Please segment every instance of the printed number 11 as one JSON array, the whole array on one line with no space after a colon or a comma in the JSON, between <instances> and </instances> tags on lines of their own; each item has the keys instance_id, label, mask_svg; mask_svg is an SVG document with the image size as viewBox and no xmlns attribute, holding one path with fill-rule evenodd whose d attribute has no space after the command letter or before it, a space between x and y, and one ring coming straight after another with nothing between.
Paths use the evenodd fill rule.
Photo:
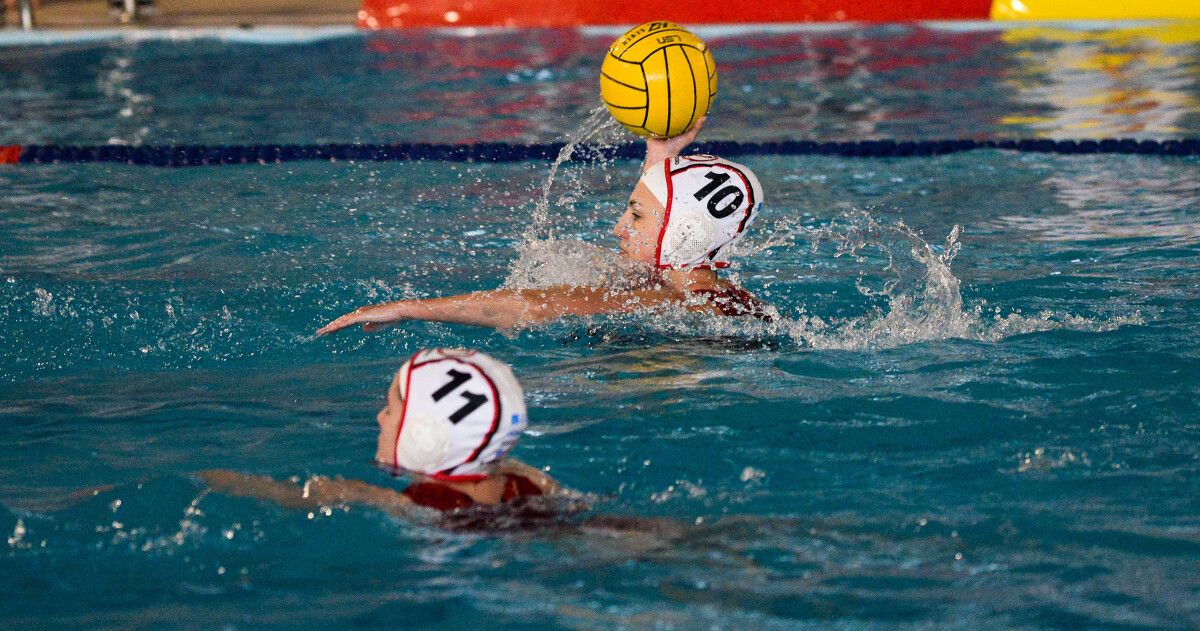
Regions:
<instances>
[{"instance_id":1,"label":"printed number 11","mask_svg":"<svg viewBox=\"0 0 1200 631\"><path fill-rule=\"evenodd\" d=\"M484 395L465 391L460 394L467 402L458 410L449 416L449 420L455 425L481 406L489 399ZM433 399L436 403L470 380L471 374L453 369L449 369L446 374L450 377L450 381L431 394Z\"/></svg>"}]
</instances>

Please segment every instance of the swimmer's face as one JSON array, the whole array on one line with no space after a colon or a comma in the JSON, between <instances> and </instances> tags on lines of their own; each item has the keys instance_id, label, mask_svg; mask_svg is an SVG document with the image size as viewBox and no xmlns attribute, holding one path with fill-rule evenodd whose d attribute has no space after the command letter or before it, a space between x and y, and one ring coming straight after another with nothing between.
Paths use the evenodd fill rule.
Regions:
<instances>
[{"instance_id":1,"label":"swimmer's face","mask_svg":"<svg viewBox=\"0 0 1200 631\"><path fill-rule=\"evenodd\" d=\"M639 182L631 194L626 210L614 228L613 234L620 239L620 250L623 256L652 266L657 262L656 251L665 213L665 209L643 183Z\"/></svg>"},{"instance_id":2,"label":"swimmer's face","mask_svg":"<svg viewBox=\"0 0 1200 631\"><path fill-rule=\"evenodd\" d=\"M377 446L376 461L389 466L395 466L395 448L400 426L401 415L403 408L403 400L400 395L399 371L393 379L387 391L385 405L376 416L379 427Z\"/></svg>"}]
</instances>

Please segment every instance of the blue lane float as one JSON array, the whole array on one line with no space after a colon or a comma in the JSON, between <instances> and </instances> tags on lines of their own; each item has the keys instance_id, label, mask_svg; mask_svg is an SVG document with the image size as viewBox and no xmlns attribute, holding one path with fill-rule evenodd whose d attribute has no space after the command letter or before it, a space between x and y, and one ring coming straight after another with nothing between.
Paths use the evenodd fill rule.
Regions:
<instances>
[{"instance_id":1,"label":"blue lane float","mask_svg":"<svg viewBox=\"0 0 1200 631\"><path fill-rule=\"evenodd\" d=\"M166 146L85 146L39 145L0 147L0 161L27 164L106 163L175 167L245 164L268 164L301 161L428 161L451 162L508 162L552 160L564 149L564 143L523 144L493 143L449 144L395 143L391 144L249 145L233 146L182 145ZM1063 154L1120 154L1174 156L1200 156L1200 137L1168 140L1107 139L1091 140L1012 139L985 140L957 139L909 141L875 140L828 142L790 140L770 142L711 141L695 145L693 151L732 157L756 155L823 155L847 157L882 158L935 156L982 149ZM644 149L638 142L613 146L579 145L572 151L571 160L592 161L599 159L640 158Z\"/></svg>"}]
</instances>

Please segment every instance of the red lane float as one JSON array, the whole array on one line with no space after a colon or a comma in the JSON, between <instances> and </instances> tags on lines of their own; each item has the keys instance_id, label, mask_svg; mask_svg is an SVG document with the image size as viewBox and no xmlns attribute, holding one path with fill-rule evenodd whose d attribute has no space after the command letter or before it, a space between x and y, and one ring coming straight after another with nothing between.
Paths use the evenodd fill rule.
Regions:
<instances>
[{"instance_id":1,"label":"red lane float","mask_svg":"<svg viewBox=\"0 0 1200 631\"><path fill-rule=\"evenodd\" d=\"M587 25L632 25L654 20L669 20L688 25L715 24L826 22L897 22L921 20L987 19L993 0L893 0L882 2L875 0L801 0L794 2L764 2L760 0L727 0L720 2L705 0L678 0L668 5L657 5L640 0L563 0L532 4L524 0L364 0L358 15L358 26L370 29L425 27L575 27Z\"/></svg>"},{"instance_id":2,"label":"red lane float","mask_svg":"<svg viewBox=\"0 0 1200 631\"><path fill-rule=\"evenodd\" d=\"M11 146L0 146L0 164L11 163L18 163L21 153L21 147L17 145L13 145Z\"/></svg>"}]
</instances>

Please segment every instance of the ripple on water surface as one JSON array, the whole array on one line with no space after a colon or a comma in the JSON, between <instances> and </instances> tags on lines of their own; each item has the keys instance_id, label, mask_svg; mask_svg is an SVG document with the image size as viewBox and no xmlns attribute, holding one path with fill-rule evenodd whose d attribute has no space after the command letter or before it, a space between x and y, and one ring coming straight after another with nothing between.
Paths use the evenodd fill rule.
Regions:
<instances>
[{"instance_id":1,"label":"ripple on water surface","mask_svg":"<svg viewBox=\"0 0 1200 631\"><path fill-rule=\"evenodd\" d=\"M312 336L319 324L362 303L509 286L613 282L629 272L612 257L612 230L638 166L630 161L560 164L550 184L546 164L290 164L171 170L105 165L0 169L0 524L9 548L0 558L0 616L8 626L178 626L190 619L249 626L357 624L462 627L485 615L499 626L628 627L1197 627L1200 361L1195 160L1140 156L1049 156L980 151L936 158L880 160L767 156L745 157L767 187L768 204L730 274L778 311L773 325L669 312L566 321L515 334L416 322L376 335ZM594 106L592 56L605 37L499 33L466 38L372 34L257 52L211 42L103 44L1 52L0 101L49 104L0 123L18 142L314 142L439 136L439 140L557 140ZM724 86L712 138L1115 134L1154 137L1195 131L1194 86L1178 82L1195 64L1194 46L1169 33L887 27L716 38ZM646 531L619 535L589 527L494 536L448 531L357 507L299 511L206 491L191 475L211 466L298 480L319 473L399 486L372 466L374 416L391 373L416 347L472 345L512 363L525 386L533 418L516 454L588 496L595 516L638 516ZM195 83L181 70L200 60L230 69ZM265 113L286 85L299 114ZM575 135L613 140L601 117Z\"/></svg>"}]
</instances>

